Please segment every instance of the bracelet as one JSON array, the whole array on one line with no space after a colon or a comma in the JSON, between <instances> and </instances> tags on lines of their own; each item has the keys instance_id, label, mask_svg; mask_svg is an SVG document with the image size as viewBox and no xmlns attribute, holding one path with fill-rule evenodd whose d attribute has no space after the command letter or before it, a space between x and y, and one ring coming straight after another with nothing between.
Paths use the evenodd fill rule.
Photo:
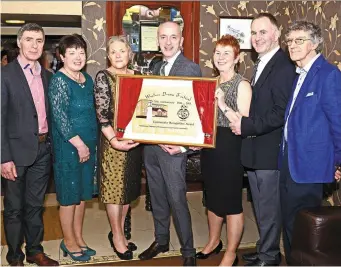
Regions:
<instances>
[{"instance_id":1,"label":"bracelet","mask_svg":"<svg viewBox=\"0 0 341 267\"><path fill-rule=\"evenodd\" d=\"M113 136L113 137L109 139L109 144L113 139L117 136Z\"/></svg>"}]
</instances>

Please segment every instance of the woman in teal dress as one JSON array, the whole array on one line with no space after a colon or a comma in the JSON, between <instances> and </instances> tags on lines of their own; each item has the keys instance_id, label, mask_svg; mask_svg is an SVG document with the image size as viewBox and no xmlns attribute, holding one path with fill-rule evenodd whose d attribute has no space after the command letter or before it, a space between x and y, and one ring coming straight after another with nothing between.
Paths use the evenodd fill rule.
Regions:
<instances>
[{"instance_id":1,"label":"woman in teal dress","mask_svg":"<svg viewBox=\"0 0 341 267\"><path fill-rule=\"evenodd\" d=\"M85 64L86 60L86 43L80 35L73 35L64 36L59 43L61 57L64 63L64 67L59 70L53 77L50 83L48 95L52 114L51 122L53 146L53 165L56 188L57 199L60 205L59 215L64 238L59 246L65 255L70 255L72 259L79 261L87 261L92 256L96 254L94 250L88 247L82 236L82 232L85 204L85 200L92 200L95 167L97 136L97 127L96 114L94 105L93 84L92 78L86 73L81 71Z\"/></svg>"}]
</instances>

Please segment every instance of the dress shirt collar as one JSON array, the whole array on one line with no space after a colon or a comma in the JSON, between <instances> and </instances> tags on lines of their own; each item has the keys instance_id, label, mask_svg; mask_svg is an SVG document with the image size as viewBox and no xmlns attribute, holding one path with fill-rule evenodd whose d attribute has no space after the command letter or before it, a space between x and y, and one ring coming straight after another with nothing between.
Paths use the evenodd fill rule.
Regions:
<instances>
[{"instance_id":1,"label":"dress shirt collar","mask_svg":"<svg viewBox=\"0 0 341 267\"><path fill-rule=\"evenodd\" d=\"M38 61L36 61L33 67L34 68L32 68L30 63L25 59L19 55L17 58L18 61L21 67L24 71L29 69L32 75L40 75L41 71L41 66Z\"/></svg>"},{"instance_id":2,"label":"dress shirt collar","mask_svg":"<svg viewBox=\"0 0 341 267\"><path fill-rule=\"evenodd\" d=\"M172 66L179 55L180 55L181 51L180 49L172 58L168 59L169 60L163 59L163 60L168 62L167 66L168 64L168 66Z\"/></svg>"},{"instance_id":3,"label":"dress shirt collar","mask_svg":"<svg viewBox=\"0 0 341 267\"><path fill-rule=\"evenodd\" d=\"M280 48L278 45L277 47L276 47L272 50L260 57L259 58L261 64L266 65L276 53Z\"/></svg>"},{"instance_id":4,"label":"dress shirt collar","mask_svg":"<svg viewBox=\"0 0 341 267\"><path fill-rule=\"evenodd\" d=\"M299 74L306 73L308 73L313 64L321 54L319 53L315 56L303 67L302 68L297 66L296 68L296 72Z\"/></svg>"}]
</instances>

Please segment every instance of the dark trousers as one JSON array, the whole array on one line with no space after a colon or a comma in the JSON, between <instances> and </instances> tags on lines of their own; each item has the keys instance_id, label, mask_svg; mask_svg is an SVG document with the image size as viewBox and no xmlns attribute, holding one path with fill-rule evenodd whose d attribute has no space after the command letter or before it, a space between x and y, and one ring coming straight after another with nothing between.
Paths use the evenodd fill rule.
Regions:
<instances>
[{"instance_id":1,"label":"dark trousers","mask_svg":"<svg viewBox=\"0 0 341 267\"><path fill-rule=\"evenodd\" d=\"M196 251L194 247L191 219L186 196L187 187L185 177L187 155L182 153L172 156L165 152L157 145L150 145L144 147L144 157L151 200L154 223L155 231L155 241L161 245L169 244L170 238L170 225L171 211L173 216L175 229L178 235L181 246L181 252L184 257L194 257Z\"/></svg>"},{"instance_id":2,"label":"dark trousers","mask_svg":"<svg viewBox=\"0 0 341 267\"><path fill-rule=\"evenodd\" d=\"M4 226L6 238L8 246L7 260L10 264L14 260L24 260L25 256L21 248L25 237L26 243L26 254L31 256L43 251L41 244L44 232L42 216L44 199L50 173L51 163L50 144L46 143L40 143L36 160L31 166L16 166L18 176L15 181L4 179Z\"/></svg>"},{"instance_id":3,"label":"dark trousers","mask_svg":"<svg viewBox=\"0 0 341 267\"><path fill-rule=\"evenodd\" d=\"M281 229L280 208L279 185L279 170L253 170L247 172L252 196L254 210L260 237L257 243L257 251L259 259L269 264L280 264L280 233Z\"/></svg>"},{"instance_id":4,"label":"dark trousers","mask_svg":"<svg viewBox=\"0 0 341 267\"><path fill-rule=\"evenodd\" d=\"M281 209L282 216L283 238L284 249L286 257L286 261L290 264L290 259L292 236L293 228L295 219L297 212L303 209L313 207L317 207L321 205L323 193L323 184L319 183L298 183L293 180L290 173L288 163L288 156L287 145L285 148L283 159L281 166L280 179L280 187Z\"/></svg>"}]
</instances>

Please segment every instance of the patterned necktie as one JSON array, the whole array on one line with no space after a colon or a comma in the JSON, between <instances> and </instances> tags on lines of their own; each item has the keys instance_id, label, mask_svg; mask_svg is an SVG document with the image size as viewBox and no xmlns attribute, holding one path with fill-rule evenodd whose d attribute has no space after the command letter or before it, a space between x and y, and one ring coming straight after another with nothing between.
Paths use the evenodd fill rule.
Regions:
<instances>
[{"instance_id":1,"label":"patterned necktie","mask_svg":"<svg viewBox=\"0 0 341 267\"><path fill-rule=\"evenodd\" d=\"M254 86L257 72L258 66L260 62L260 59L258 58L254 65L253 72L251 80L251 86Z\"/></svg>"},{"instance_id":2,"label":"patterned necktie","mask_svg":"<svg viewBox=\"0 0 341 267\"><path fill-rule=\"evenodd\" d=\"M163 64L161 65L160 72L160 76L165 76L165 66L169 63L167 61L163 61Z\"/></svg>"}]
</instances>

